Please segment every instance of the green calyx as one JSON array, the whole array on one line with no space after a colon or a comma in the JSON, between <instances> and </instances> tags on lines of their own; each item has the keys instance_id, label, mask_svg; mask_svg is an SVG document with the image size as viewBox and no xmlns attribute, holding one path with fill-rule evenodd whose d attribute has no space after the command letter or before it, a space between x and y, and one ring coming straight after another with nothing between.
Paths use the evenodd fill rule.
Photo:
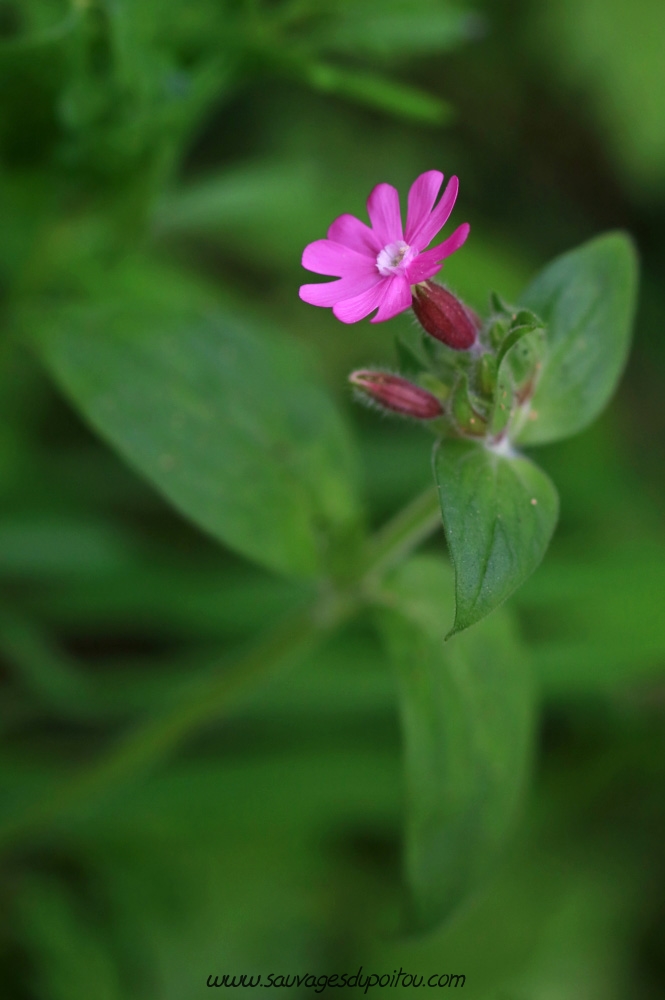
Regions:
<instances>
[{"instance_id":1,"label":"green calyx","mask_svg":"<svg viewBox=\"0 0 665 1000\"><path fill-rule=\"evenodd\" d=\"M410 337L399 338L397 348L403 374L436 396L444 404L445 417L432 428L440 437L483 439L492 445L529 419L529 403L538 378L544 341L544 329L541 320L530 310L512 308L494 294L491 298L492 312L479 331L477 342L471 350L462 351L453 349L436 340L423 331L414 330Z\"/></svg>"}]
</instances>

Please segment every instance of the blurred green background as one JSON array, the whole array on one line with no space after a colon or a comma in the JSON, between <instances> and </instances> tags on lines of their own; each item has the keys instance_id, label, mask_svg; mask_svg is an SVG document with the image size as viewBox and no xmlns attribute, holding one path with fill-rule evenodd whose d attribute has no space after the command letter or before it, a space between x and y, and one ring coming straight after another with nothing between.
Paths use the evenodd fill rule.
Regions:
<instances>
[{"instance_id":1,"label":"blurred green background","mask_svg":"<svg viewBox=\"0 0 665 1000\"><path fill-rule=\"evenodd\" d=\"M0 5L0 296L0 664L3 689L0 820L6 825L53 794L65 797L53 818L7 839L3 856L0 931L3 995L18 1000L177 1000L204 995L210 973L371 972L464 973L465 995L498 1000L647 1000L665 995L665 533L663 529L665 326L665 10L660 0L504 0L466 3L443 0L189 0L4 0ZM532 781L509 844L475 894L441 930L421 940L391 940L379 928L397 889L403 806L394 680L370 615L359 615L322 645L236 702L228 717L195 727L158 764L98 791L94 782L68 808L65 790L81 768L181 692L191 677L234 654L298 603L305 589L225 548L188 522L93 432L53 383L32 341L35 302L57 304L76 292L93 304L132 295L145 259L205 281L252 328L289 333L304 345L358 444L357 464L370 525L379 526L430 482L429 437L418 428L355 408L345 383L351 367L395 363L394 337L411 319L348 328L298 299L301 250L344 211L364 217L364 200L375 183L389 180L404 194L416 175L433 167L461 178L454 223L471 222L471 239L445 266L445 281L478 310L486 311L490 289L511 300L549 258L606 229L628 229L640 249L642 280L634 349L617 398L601 420L576 439L541 450L539 457L561 492L561 522L544 564L510 603L529 654L540 706ZM151 279L170 309L168 269ZM124 269L122 283L104 277L107 268Z\"/></svg>"}]
</instances>

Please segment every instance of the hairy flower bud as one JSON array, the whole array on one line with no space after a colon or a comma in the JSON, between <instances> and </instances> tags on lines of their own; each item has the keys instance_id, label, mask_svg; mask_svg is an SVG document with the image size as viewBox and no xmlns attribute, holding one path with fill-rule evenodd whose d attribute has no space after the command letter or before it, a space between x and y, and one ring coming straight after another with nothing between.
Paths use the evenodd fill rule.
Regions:
<instances>
[{"instance_id":1,"label":"hairy flower bud","mask_svg":"<svg viewBox=\"0 0 665 1000\"><path fill-rule=\"evenodd\" d=\"M427 333L453 349L464 350L473 346L477 338L477 332L472 313L450 292L440 284L428 280L413 286L412 306L417 318Z\"/></svg>"},{"instance_id":2,"label":"hairy flower bud","mask_svg":"<svg viewBox=\"0 0 665 1000\"><path fill-rule=\"evenodd\" d=\"M433 395L420 387L399 376L380 371L358 370L349 375L349 381L364 392L372 399L389 409L422 420L429 420L441 416L443 411L440 401Z\"/></svg>"}]
</instances>

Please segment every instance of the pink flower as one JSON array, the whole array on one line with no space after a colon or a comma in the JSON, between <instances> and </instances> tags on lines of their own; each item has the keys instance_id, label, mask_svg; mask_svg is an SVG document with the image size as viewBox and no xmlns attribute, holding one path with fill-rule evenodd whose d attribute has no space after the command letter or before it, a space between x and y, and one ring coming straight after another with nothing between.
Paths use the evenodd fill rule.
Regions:
<instances>
[{"instance_id":1,"label":"pink flower","mask_svg":"<svg viewBox=\"0 0 665 1000\"><path fill-rule=\"evenodd\" d=\"M409 307L412 300L411 287L431 277L440 270L443 260L461 247L467 238L470 228L467 223L460 225L445 241L429 250L425 249L449 219L459 190L457 176L450 179L436 207L434 203L444 179L442 172L431 170L419 176L409 190L406 231L403 230L398 191L387 183L378 184L369 195L367 206L371 228L352 215L342 215L333 222L328 231L328 238L310 243L303 252L302 265L315 273L338 277L338 281L302 285L299 293L304 302L323 307L332 307L334 315L344 323L357 322L379 308L371 322L381 322L392 318Z\"/></svg>"}]
</instances>

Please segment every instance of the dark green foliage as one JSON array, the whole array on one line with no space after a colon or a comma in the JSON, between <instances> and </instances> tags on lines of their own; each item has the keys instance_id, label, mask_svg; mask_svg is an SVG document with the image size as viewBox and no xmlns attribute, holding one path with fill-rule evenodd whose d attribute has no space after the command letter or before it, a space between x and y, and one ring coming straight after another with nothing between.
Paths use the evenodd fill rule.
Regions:
<instances>
[{"instance_id":1,"label":"dark green foliage","mask_svg":"<svg viewBox=\"0 0 665 1000\"><path fill-rule=\"evenodd\" d=\"M270 568L298 575L321 574L329 548L357 526L359 512L353 486L354 463L351 447L339 417L303 362L301 350L282 336L256 331L251 323L218 305L210 295L175 272L132 263L117 273L94 276L83 301L26 313L22 323L56 378L95 427L185 515L232 548Z\"/></svg>"},{"instance_id":2,"label":"dark green foliage","mask_svg":"<svg viewBox=\"0 0 665 1000\"><path fill-rule=\"evenodd\" d=\"M209 974L372 972L464 973L464 995L480 1000L550 996L645 1000L662 995L665 746L662 726L664 542L663 535L663 238L662 53L659 0L583 0L511 5L375 0L4 0L0 5L0 824L1 866L0 975L7 1000L178 1000L203 993ZM549 475L561 494L561 522L548 557L501 610L444 644L453 616L455 586L437 533L426 555L408 557L436 529L437 497L428 492L384 533L364 533L384 524L428 486L431 439L419 429L352 410L343 392L348 370L363 363L393 368L395 335L413 376L436 364L441 389L453 369L443 350L429 349L407 318L349 329L297 300L301 250L345 210L363 217L366 192L384 179L403 191L417 174L434 166L461 178L455 221L473 224L469 243L446 264L445 281L491 321L499 362L465 370L462 398L498 438L504 429L501 394L519 399L530 371L542 361L535 419L511 430L525 444L559 441L536 456L546 470L473 441L448 442L437 461L453 465L445 478L450 553L456 560L455 516L479 487L506 482L484 509L528 506L528 535L498 534L486 516L474 525L480 544L458 589L456 628L471 624L510 594L537 564L556 515ZM617 226L635 234L646 274L636 351L612 411L580 434L606 403L623 367L634 294L634 250L621 234L583 241ZM573 365L569 338L582 313L593 335ZM395 941L406 901L407 929L431 932ZM547 259L579 244L531 283ZM491 576L500 557L511 571Z\"/></svg>"}]
</instances>

